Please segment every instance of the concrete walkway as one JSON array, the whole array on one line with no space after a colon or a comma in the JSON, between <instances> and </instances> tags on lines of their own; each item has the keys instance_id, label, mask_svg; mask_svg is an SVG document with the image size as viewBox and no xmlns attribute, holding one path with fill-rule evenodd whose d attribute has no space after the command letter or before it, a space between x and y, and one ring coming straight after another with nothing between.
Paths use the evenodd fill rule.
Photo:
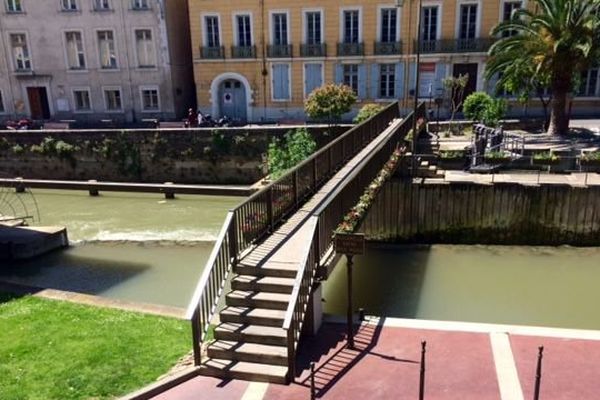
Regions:
<instances>
[{"instance_id":1,"label":"concrete walkway","mask_svg":"<svg viewBox=\"0 0 600 400\"><path fill-rule=\"evenodd\" d=\"M451 400L516 400L533 398L538 345L545 345L540 399L549 400L597 400L600 390L600 333L592 331L574 331L568 330L410 320L386 320L383 324L375 318L357 328L356 338L357 350L350 350L345 345L345 328L344 324L330 323L323 325L318 338L309 338L303 342L298 363L301 374L291 386L234 381L224 381L214 378L198 377L154 398L162 400L216 400L220 399L287 400L310 400L309 362L316 362L316 375L317 398L336 400L397 399L418 399L421 340L427 341L425 399ZM555 337L563 331L568 338ZM577 339L579 333L586 339ZM546 330L552 337L544 336Z\"/></svg>"},{"instance_id":2,"label":"concrete walkway","mask_svg":"<svg viewBox=\"0 0 600 400\"><path fill-rule=\"evenodd\" d=\"M518 173L514 174L509 173L493 174L477 174L461 171L445 171L444 181L449 182L499 183L501 182L508 183L520 183L525 185L548 184L561 184L575 186L593 186L600 185L600 174L592 173L553 174L543 172L539 173L521 174Z\"/></svg>"}]
</instances>

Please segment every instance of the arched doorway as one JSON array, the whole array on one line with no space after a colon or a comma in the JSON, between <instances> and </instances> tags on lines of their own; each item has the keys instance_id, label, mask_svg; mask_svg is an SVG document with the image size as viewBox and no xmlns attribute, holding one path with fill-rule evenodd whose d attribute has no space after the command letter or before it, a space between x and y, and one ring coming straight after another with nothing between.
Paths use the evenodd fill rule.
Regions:
<instances>
[{"instance_id":1,"label":"arched doorway","mask_svg":"<svg viewBox=\"0 0 600 400\"><path fill-rule=\"evenodd\" d=\"M214 79L211 86L212 111L213 115L219 117L226 116L235 121L245 122L251 119L250 111L251 97L251 90L248 81L242 75L234 73L225 73Z\"/></svg>"}]
</instances>

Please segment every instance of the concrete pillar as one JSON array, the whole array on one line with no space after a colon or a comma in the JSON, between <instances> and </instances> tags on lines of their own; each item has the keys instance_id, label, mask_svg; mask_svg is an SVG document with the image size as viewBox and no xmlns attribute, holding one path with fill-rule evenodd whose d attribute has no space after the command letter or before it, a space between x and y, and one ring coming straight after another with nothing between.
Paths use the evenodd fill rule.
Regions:
<instances>
[{"instance_id":1,"label":"concrete pillar","mask_svg":"<svg viewBox=\"0 0 600 400\"><path fill-rule=\"evenodd\" d=\"M175 199L175 193L167 187L165 187L164 191L165 199L169 200L170 199ZM169 185L173 185L173 182L166 182L163 184L167 186Z\"/></svg>"},{"instance_id":2,"label":"concrete pillar","mask_svg":"<svg viewBox=\"0 0 600 400\"><path fill-rule=\"evenodd\" d=\"M21 182L17 182L15 186L16 193L24 193L25 191L25 187L23 183ZM21 177L17 177L16 179L17 181L21 181L24 179Z\"/></svg>"},{"instance_id":3,"label":"concrete pillar","mask_svg":"<svg viewBox=\"0 0 600 400\"><path fill-rule=\"evenodd\" d=\"M99 192L98 188L93 185L97 183L97 180L88 180L88 184L89 182L91 184L89 188L89 195L92 196L99 196Z\"/></svg>"},{"instance_id":4,"label":"concrete pillar","mask_svg":"<svg viewBox=\"0 0 600 400\"><path fill-rule=\"evenodd\" d=\"M310 334L315 335L317 334L321 326L323 318L322 288L322 283L317 283L314 287L311 295L310 304L312 311L309 315L310 319L310 325L309 330Z\"/></svg>"}]
</instances>

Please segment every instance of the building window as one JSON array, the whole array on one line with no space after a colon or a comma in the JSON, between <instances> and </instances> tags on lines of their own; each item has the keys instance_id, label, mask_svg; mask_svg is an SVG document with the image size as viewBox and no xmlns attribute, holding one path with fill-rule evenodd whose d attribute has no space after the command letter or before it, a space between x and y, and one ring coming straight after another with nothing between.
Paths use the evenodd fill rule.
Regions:
<instances>
[{"instance_id":1,"label":"building window","mask_svg":"<svg viewBox=\"0 0 600 400\"><path fill-rule=\"evenodd\" d=\"M116 50L115 47L114 35L113 31L97 31L98 39L98 43L100 60L100 64L102 69L116 69L118 65L117 64Z\"/></svg>"},{"instance_id":2,"label":"building window","mask_svg":"<svg viewBox=\"0 0 600 400\"><path fill-rule=\"evenodd\" d=\"M4 101L2 91L0 91L0 113L5 113L6 111L4 105Z\"/></svg>"},{"instance_id":3,"label":"building window","mask_svg":"<svg viewBox=\"0 0 600 400\"><path fill-rule=\"evenodd\" d=\"M91 106L90 93L88 89L74 89L73 91L75 110L81 112L87 112L91 111Z\"/></svg>"},{"instance_id":4,"label":"building window","mask_svg":"<svg viewBox=\"0 0 600 400\"><path fill-rule=\"evenodd\" d=\"M110 2L109 0L94 0L94 10L99 11L107 11L111 9Z\"/></svg>"},{"instance_id":5,"label":"building window","mask_svg":"<svg viewBox=\"0 0 600 400\"><path fill-rule=\"evenodd\" d=\"M207 47L215 48L216 47L220 47L219 21L218 16L205 16L206 42Z\"/></svg>"},{"instance_id":6,"label":"building window","mask_svg":"<svg viewBox=\"0 0 600 400\"><path fill-rule=\"evenodd\" d=\"M307 12L306 15L306 44L313 45L322 43L321 16L321 12Z\"/></svg>"},{"instance_id":7,"label":"building window","mask_svg":"<svg viewBox=\"0 0 600 400\"><path fill-rule=\"evenodd\" d=\"M580 83L578 94L580 96L589 97L593 97L597 96L597 92L598 78L599 68L593 68L581 74Z\"/></svg>"},{"instance_id":8,"label":"building window","mask_svg":"<svg viewBox=\"0 0 600 400\"><path fill-rule=\"evenodd\" d=\"M77 0L62 0L62 10L65 11L74 11L78 10Z\"/></svg>"},{"instance_id":9,"label":"building window","mask_svg":"<svg viewBox=\"0 0 600 400\"><path fill-rule=\"evenodd\" d=\"M503 4L503 8L502 21L509 21L511 18L514 11L522 7L522 1L505 1ZM517 32L514 30L508 30L503 32L503 37L507 37L514 36Z\"/></svg>"},{"instance_id":10,"label":"building window","mask_svg":"<svg viewBox=\"0 0 600 400\"><path fill-rule=\"evenodd\" d=\"M422 36L423 34L422 40L427 41L432 41L437 40L438 24L438 16L439 6L424 6L422 13L423 13L422 18L423 23Z\"/></svg>"},{"instance_id":11,"label":"building window","mask_svg":"<svg viewBox=\"0 0 600 400\"><path fill-rule=\"evenodd\" d=\"M397 9L391 8L381 9L381 42L386 43L391 43L397 41Z\"/></svg>"},{"instance_id":12,"label":"building window","mask_svg":"<svg viewBox=\"0 0 600 400\"><path fill-rule=\"evenodd\" d=\"M21 0L6 0L6 8L8 12L17 13L23 12L23 10Z\"/></svg>"},{"instance_id":13,"label":"building window","mask_svg":"<svg viewBox=\"0 0 600 400\"><path fill-rule=\"evenodd\" d=\"M132 4L132 8L135 10L145 10L150 8L148 0L133 0Z\"/></svg>"},{"instance_id":14,"label":"building window","mask_svg":"<svg viewBox=\"0 0 600 400\"><path fill-rule=\"evenodd\" d=\"M11 34L10 39L15 70L18 71L27 71L31 70L31 59L27 43L26 34Z\"/></svg>"},{"instance_id":15,"label":"building window","mask_svg":"<svg viewBox=\"0 0 600 400\"><path fill-rule=\"evenodd\" d=\"M395 78L396 80L395 71L395 64L380 64L379 84L380 83L379 97L383 99L388 98L395 98L395 86L396 85Z\"/></svg>"},{"instance_id":16,"label":"building window","mask_svg":"<svg viewBox=\"0 0 600 400\"><path fill-rule=\"evenodd\" d=\"M247 47L252 46L251 22L250 15L236 15L237 39L237 45L241 47Z\"/></svg>"},{"instance_id":17,"label":"building window","mask_svg":"<svg viewBox=\"0 0 600 400\"><path fill-rule=\"evenodd\" d=\"M278 101L286 101L291 99L290 88L290 64L274 64L273 69L272 80L273 100Z\"/></svg>"},{"instance_id":18,"label":"building window","mask_svg":"<svg viewBox=\"0 0 600 400\"><path fill-rule=\"evenodd\" d=\"M72 70L81 69L85 69L86 65L82 36L81 32L75 31L71 32L66 32L65 35L66 44L67 60L68 68Z\"/></svg>"},{"instance_id":19,"label":"building window","mask_svg":"<svg viewBox=\"0 0 600 400\"><path fill-rule=\"evenodd\" d=\"M156 62L155 47L154 42L152 38L152 31L148 29L135 30L136 48L138 64L139 68L147 68L156 66Z\"/></svg>"},{"instance_id":20,"label":"building window","mask_svg":"<svg viewBox=\"0 0 600 400\"><path fill-rule=\"evenodd\" d=\"M104 89L105 106L107 111L121 111L122 109L121 93L120 89Z\"/></svg>"},{"instance_id":21,"label":"building window","mask_svg":"<svg viewBox=\"0 0 600 400\"><path fill-rule=\"evenodd\" d=\"M459 35L459 39L473 39L476 37L477 15L477 4L462 4L460 7L460 16Z\"/></svg>"},{"instance_id":22,"label":"building window","mask_svg":"<svg viewBox=\"0 0 600 400\"><path fill-rule=\"evenodd\" d=\"M343 43L359 43L359 10L343 10L343 25L344 23L343 32Z\"/></svg>"},{"instance_id":23,"label":"building window","mask_svg":"<svg viewBox=\"0 0 600 400\"><path fill-rule=\"evenodd\" d=\"M358 91L359 83L358 85L359 75L359 66L356 64L344 64L343 67L343 84L351 88L358 95Z\"/></svg>"},{"instance_id":24,"label":"building window","mask_svg":"<svg viewBox=\"0 0 600 400\"><path fill-rule=\"evenodd\" d=\"M145 111L160 111L159 96L159 92L157 88L141 88L142 110Z\"/></svg>"},{"instance_id":25,"label":"building window","mask_svg":"<svg viewBox=\"0 0 600 400\"><path fill-rule=\"evenodd\" d=\"M273 45L288 45L288 32L287 13L276 13L272 15L273 31Z\"/></svg>"}]
</instances>

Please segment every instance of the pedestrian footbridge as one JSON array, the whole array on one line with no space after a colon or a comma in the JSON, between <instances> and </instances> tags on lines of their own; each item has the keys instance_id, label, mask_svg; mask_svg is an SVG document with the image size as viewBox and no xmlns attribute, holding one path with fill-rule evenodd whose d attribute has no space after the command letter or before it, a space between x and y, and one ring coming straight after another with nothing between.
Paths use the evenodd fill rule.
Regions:
<instances>
[{"instance_id":1,"label":"pedestrian footbridge","mask_svg":"<svg viewBox=\"0 0 600 400\"><path fill-rule=\"evenodd\" d=\"M401 118L399 104L395 102L373 118L349 130L278 179L250 197L236 208L229 212L209 260L199 282L187 312L187 317L192 322L194 358L202 374L227 378L286 383L294 379L296 356L302 333L310 324L312 290L324 267L334 259L333 232L350 208L356 204L367 185L371 182L412 127L414 114ZM425 112L422 104L416 113L419 119Z\"/></svg>"}]
</instances>

